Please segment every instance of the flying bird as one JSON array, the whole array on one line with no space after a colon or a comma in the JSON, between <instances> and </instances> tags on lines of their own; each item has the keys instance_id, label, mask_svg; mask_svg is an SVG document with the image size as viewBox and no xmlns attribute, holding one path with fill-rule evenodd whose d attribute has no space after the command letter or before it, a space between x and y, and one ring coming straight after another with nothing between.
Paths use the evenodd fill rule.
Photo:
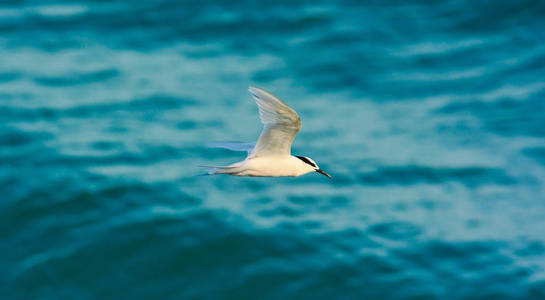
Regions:
<instances>
[{"instance_id":1,"label":"flying bird","mask_svg":"<svg viewBox=\"0 0 545 300\"><path fill-rule=\"evenodd\" d=\"M319 168L317 164L309 157L291 155L291 145L296 135L301 130L301 120L297 113L284 102L272 94L262 89L254 87L249 87L249 91L258 106L260 118L264 126L257 143L222 142L209 144L210 147L223 148L235 151L247 151L248 155L245 160L226 166L220 166L210 167L208 174L212 175L219 174L225 174L237 176L258 176L265 177L300 176L312 172L317 172L331 178L329 174Z\"/></svg>"}]
</instances>

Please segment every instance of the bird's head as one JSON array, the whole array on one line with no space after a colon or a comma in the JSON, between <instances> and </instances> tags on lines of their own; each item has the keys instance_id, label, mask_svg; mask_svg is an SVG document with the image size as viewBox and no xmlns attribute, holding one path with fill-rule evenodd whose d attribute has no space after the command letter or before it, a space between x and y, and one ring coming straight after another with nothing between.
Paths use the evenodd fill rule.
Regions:
<instances>
[{"instance_id":1,"label":"bird's head","mask_svg":"<svg viewBox=\"0 0 545 300\"><path fill-rule=\"evenodd\" d=\"M326 176L330 178L332 178L332 176L327 173L319 168L318 166L311 158L302 156L294 156L296 157L303 162L302 166L303 172L304 170L303 174L311 172L317 172Z\"/></svg>"}]
</instances>

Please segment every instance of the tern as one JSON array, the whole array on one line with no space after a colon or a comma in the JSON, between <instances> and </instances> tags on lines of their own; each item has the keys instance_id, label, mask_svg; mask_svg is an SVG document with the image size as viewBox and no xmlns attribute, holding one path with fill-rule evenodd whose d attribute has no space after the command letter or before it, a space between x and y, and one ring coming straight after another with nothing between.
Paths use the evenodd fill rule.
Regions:
<instances>
[{"instance_id":1,"label":"tern","mask_svg":"<svg viewBox=\"0 0 545 300\"><path fill-rule=\"evenodd\" d=\"M312 172L317 172L331 178L329 174L319 168L317 164L309 157L291 155L291 145L296 135L301 130L301 119L293 109L280 99L271 93L256 87L249 87L249 91L258 106L260 119L264 126L257 143L251 143L223 142L208 144L209 147L224 148L235 151L247 151L248 155L245 160L226 166L220 166L210 167L209 175L224 174L240 176L281 177L285 176L296 177Z\"/></svg>"}]
</instances>

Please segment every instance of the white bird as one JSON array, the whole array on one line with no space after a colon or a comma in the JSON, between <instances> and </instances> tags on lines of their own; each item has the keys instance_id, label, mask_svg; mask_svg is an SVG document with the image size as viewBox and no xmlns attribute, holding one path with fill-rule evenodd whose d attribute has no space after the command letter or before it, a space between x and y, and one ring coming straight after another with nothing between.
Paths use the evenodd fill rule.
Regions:
<instances>
[{"instance_id":1,"label":"white bird","mask_svg":"<svg viewBox=\"0 0 545 300\"><path fill-rule=\"evenodd\" d=\"M225 174L237 176L264 176L268 177L299 176L312 172L317 172L331 178L329 174L319 168L315 162L309 157L291 155L291 145L296 135L301 128L301 119L294 110L281 100L272 94L262 89L254 87L249 87L249 91L258 106L260 118L264 126L257 143L213 143L208 146L223 148L235 151L247 151L248 155L245 160L226 166L208 167L212 169L207 174Z\"/></svg>"}]
</instances>

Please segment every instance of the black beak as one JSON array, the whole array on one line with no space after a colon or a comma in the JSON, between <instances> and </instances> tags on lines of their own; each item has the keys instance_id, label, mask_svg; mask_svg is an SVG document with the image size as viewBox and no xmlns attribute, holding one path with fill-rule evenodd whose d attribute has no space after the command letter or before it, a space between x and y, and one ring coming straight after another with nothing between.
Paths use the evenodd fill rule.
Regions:
<instances>
[{"instance_id":1,"label":"black beak","mask_svg":"<svg viewBox=\"0 0 545 300\"><path fill-rule=\"evenodd\" d=\"M318 169L315 171L326 176L330 178L331 178L333 177L324 171L320 169Z\"/></svg>"}]
</instances>

